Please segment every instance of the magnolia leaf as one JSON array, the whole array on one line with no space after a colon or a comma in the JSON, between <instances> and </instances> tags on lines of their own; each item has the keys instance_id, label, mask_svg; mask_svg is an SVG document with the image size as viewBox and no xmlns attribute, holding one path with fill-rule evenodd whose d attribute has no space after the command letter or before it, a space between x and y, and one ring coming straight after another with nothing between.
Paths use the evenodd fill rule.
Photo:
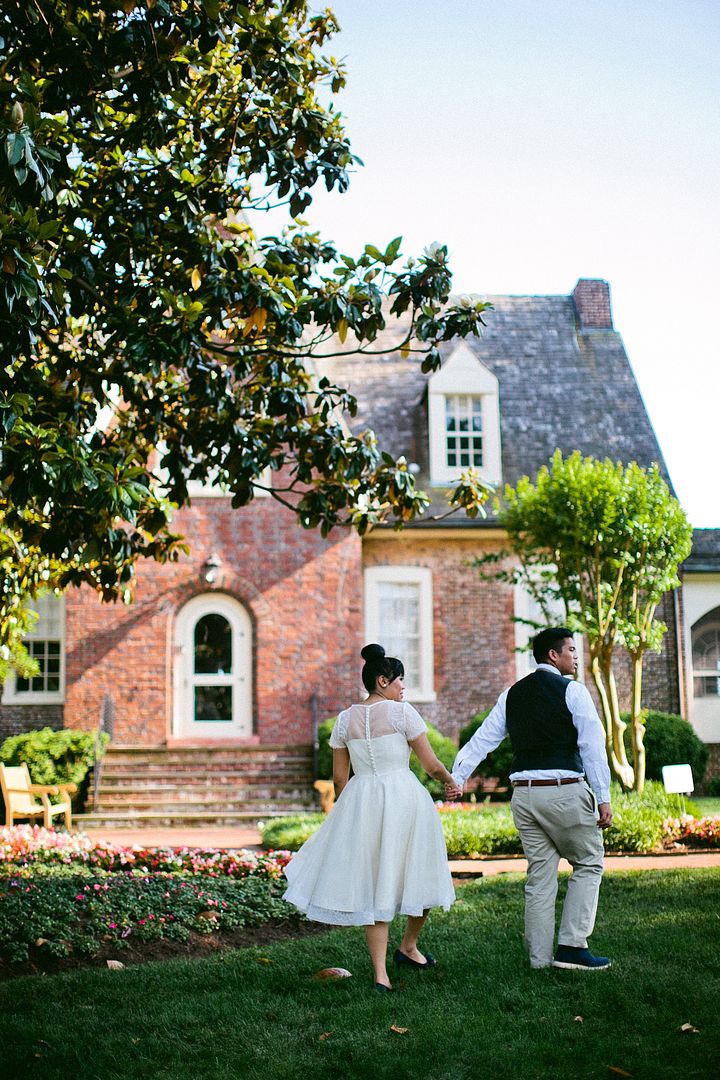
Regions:
<instances>
[{"instance_id":1,"label":"magnolia leaf","mask_svg":"<svg viewBox=\"0 0 720 1080\"><path fill-rule=\"evenodd\" d=\"M390 1026L390 1030L398 1034L404 1034L408 1033L410 1029L405 1027L398 1026L394 1024Z\"/></svg>"},{"instance_id":2,"label":"magnolia leaf","mask_svg":"<svg viewBox=\"0 0 720 1080\"><path fill-rule=\"evenodd\" d=\"M122 962L112 959L108 959L106 962L107 968L111 970L123 970L125 966Z\"/></svg>"},{"instance_id":3,"label":"magnolia leaf","mask_svg":"<svg viewBox=\"0 0 720 1080\"><path fill-rule=\"evenodd\" d=\"M607 1069L613 1074L625 1077L633 1077L633 1074L619 1067L614 1066L610 1065Z\"/></svg>"},{"instance_id":4,"label":"magnolia leaf","mask_svg":"<svg viewBox=\"0 0 720 1080\"><path fill-rule=\"evenodd\" d=\"M581 1023L585 1022L583 1017L578 1015L574 1017L574 1021L577 1022Z\"/></svg>"},{"instance_id":5,"label":"magnolia leaf","mask_svg":"<svg viewBox=\"0 0 720 1080\"><path fill-rule=\"evenodd\" d=\"M191 277L191 284L193 289L195 290L199 289L202 282L202 275L199 269L195 268L192 272Z\"/></svg>"},{"instance_id":6,"label":"magnolia leaf","mask_svg":"<svg viewBox=\"0 0 720 1080\"><path fill-rule=\"evenodd\" d=\"M338 980L351 977L351 973L346 969L339 967L328 967L330 968L321 969L316 972L314 977L321 980Z\"/></svg>"},{"instance_id":7,"label":"magnolia leaf","mask_svg":"<svg viewBox=\"0 0 720 1080\"><path fill-rule=\"evenodd\" d=\"M259 964L265 964L265 965L273 963L272 959L264 957L258 957L255 961Z\"/></svg>"},{"instance_id":8,"label":"magnolia leaf","mask_svg":"<svg viewBox=\"0 0 720 1080\"><path fill-rule=\"evenodd\" d=\"M687 1033L699 1034L701 1032L695 1027L689 1023L685 1023L680 1026L680 1031Z\"/></svg>"},{"instance_id":9,"label":"magnolia leaf","mask_svg":"<svg viewBox=\"0 0 720 1080\"><path fill-rule=\"evenodd\" d=\"M319 1041L324 1041L330 1037L333 1033L332 1031L327 1031L329 1032L324 1032L320 1034L319 1039Z\"/></svg>"},{"instance_id":10,"label":"magnolia leaf","mask_svg":"<svg viewBox=\"0 0 720 1080\"><path fill-rule=\"evenodd\" d=\"M337 327L337 331L340 341L344 344L346 340L348 332L348 324L347 320L343 318L338 322Z\"/></svg>"},{"instance_id":11,"label":"magnolia leaf","mask_svg":"<svg viewBox=\"0 0 720 1080\"><path fill-rule=\"evenodd\" d=\"M410 342L406 341L401 345L400 352L401 358L405 359L409 356L410 352Z\"/></svg>"}]
</instances>

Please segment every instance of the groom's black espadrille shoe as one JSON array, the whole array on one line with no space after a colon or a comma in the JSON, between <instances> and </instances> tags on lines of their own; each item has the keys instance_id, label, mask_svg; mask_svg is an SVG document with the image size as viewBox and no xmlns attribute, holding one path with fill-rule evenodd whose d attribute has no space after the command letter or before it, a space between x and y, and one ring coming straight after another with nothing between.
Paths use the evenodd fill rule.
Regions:
<instances>
[{"instance_id":1,"label":"groom's black espadrille shoe","mask_svg":"<svg viewBox=\"0 0 720 1080\"><path fill-rule=\"evenodd\" d=\"M426 970L437 965L436 959L431 954L425 954L425 962L421 963L414 960L407 956L398 949L394 953L393 959L396 966L407 966L421 970Z\"/></svg>"}]
</instances>

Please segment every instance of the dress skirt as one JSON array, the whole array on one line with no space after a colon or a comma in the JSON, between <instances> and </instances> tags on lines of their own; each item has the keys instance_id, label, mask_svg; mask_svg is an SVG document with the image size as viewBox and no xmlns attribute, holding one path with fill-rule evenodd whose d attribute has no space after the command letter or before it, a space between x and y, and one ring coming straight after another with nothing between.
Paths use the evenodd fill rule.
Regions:
<instances>
[{"instance_id":1,"label":"dress skirt","mask_svg":"<svg viewBox=\"0 0 720 1080\"><path fill-rule=\"evenodd\" d=\"M430 796L407 766L389 772L356 774L349 781L325 821L295 855L284 870L290 885L283 897L312 920L333 925L366 925L390 921L398 914L418 916L433 906L449 909L455 898L439 815Z\"/></svg>"}]
</instances>

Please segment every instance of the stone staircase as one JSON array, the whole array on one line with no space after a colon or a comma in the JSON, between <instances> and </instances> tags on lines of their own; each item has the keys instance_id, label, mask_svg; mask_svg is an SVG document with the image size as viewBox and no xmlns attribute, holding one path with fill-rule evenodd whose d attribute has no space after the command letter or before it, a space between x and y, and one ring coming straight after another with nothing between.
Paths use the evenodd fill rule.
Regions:
<instances>
[{"instance_id":1,"label":"stone staircase","mask_svg":"<svg viewBox=\"0 0 720 1080\"><path fill-rule=\"evenodd\" d=\"M284 745L207 748L127 746L109 748L103 761L97 802L93 802L91 786L85 813L74 815L73 821L77 828L197 827L241 825L264 818L317 809L317 800L312 785L312 747Z\"/></svg>"}]
</instances>

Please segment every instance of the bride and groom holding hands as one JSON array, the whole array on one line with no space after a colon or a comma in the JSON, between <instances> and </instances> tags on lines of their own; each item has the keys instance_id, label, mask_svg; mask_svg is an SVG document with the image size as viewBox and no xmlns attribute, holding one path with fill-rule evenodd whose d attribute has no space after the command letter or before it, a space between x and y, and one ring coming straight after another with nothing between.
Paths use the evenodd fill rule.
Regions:
<instances>
[{"instance_id":1,"label":"bride and groom holding hands","mask_svg":"<svg viewBox=\"0 0 720 1080\"><path fill-rule=\"evenodd\" d=\"M529 866L525 891L525 941L531 968L557 967L590 970L610 967L610 959L593 955L586 944L594 925L603 866L602 830L612 822L604 731L587 688L572 679L577 669L577 654L571 631L561 626L541 630L532 641L537 669L502 693L489 715L457 756L450 773L430 747L422 717L404 698L404 665L375 644L363 648L362 680L368 697L340 712L330 739L337 802L330 815L290 861L285 871L289 884L284 898L313 920L333 925L364 926L378 994L393 989L387 968L389 924L398 913L407 916L405 933L393 956L395 967L423 970L436 966L436 959L418 949L418 938L432 906L448 910L455 898L440 820L430 796L408 767L411 748L428 774L444 783L448 799L458 797L477 765L509 735L513 751L510 779L513 788L511 808ZM564 857L573 869L568 885L556 949L554 945L558 863Z\"/></svg>"}]
</instances>

